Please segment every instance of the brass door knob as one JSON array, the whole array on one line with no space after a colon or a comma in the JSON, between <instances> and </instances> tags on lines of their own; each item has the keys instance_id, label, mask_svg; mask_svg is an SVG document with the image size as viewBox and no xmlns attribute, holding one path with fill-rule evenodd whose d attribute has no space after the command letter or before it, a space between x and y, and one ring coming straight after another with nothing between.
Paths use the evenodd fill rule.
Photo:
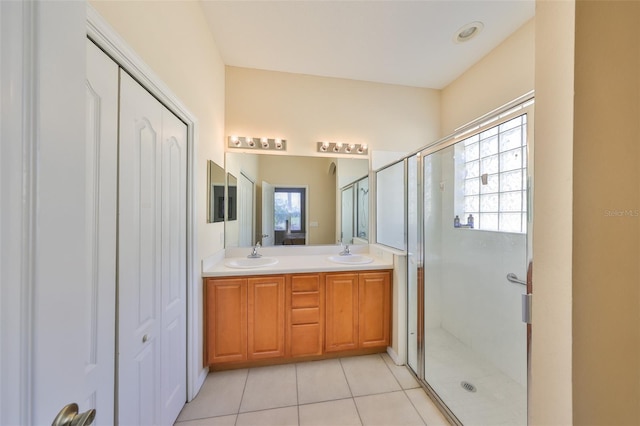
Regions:
<instances>
[{"instance_id":1,"label":"brass door knob","mask_svg":"<svg viewBox=\"0 0 640 426\"><path fill-rule=\"evenodd\" d=\"M79 414L79 406L75 403L71 403L62 408L53 421L52 426L83 426L90 425L95 418L96 412L95 408Z\"/></svg>"}]
</instances>

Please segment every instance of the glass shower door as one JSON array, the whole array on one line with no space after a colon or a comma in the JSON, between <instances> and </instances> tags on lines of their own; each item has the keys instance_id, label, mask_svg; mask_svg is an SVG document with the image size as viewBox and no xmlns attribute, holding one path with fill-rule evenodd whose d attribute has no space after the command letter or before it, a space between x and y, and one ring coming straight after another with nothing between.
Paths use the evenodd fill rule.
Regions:
<instances>
[{"instance_id":1,"label":"glass shower door","mask_svg":"<svg viewBox=\"0 0 640 426\"><path fill-rule=\"evenodd\" d=\"M421 369L419 361L423 332L421 315L422 309L423 291L421 279L422 270L420 240L419 178L418 179L419 154L408 158L407 166L407 244L407 322L408 326L407 335L407 365L420 377Z\"/></svg>"},{"instance_id":2,"label":"glass shower door","mask_svg":"<svg viewBox=\"0 0 640 426\"><path fill-rule=\"evenodd\" d=\"M466 425L525 425L527 421L527 367L526 324L522 322L521 294L526 293L526 287L517 281L526 279L527 249L527 178L526 115L520 115L424 157L423 161L424 297L424 379L459 421ZM507 274L514 274L518 279L507 280Z\"/></svg>"}]
</instances>

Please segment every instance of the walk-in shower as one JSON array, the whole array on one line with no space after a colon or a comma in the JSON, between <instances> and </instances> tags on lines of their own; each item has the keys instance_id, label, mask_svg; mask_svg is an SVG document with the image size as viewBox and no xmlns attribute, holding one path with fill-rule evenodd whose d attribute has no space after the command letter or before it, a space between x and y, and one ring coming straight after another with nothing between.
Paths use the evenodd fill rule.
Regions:
<instances>
[{"instance_id":1,"label":"walk-in shower","mask_svg":"<svg viewBox=\"0 0 640 426\"><path fill-rule=\"evenodd\" d=\"M531 145L532 99L495 114L465 132L433 145L406 159L407 247L407 364L441 404L453 420L465 425L525 425L527 421L527 325L523 320L523 295L531 290L531 277L526 275L531 256L528 241L532 222L530 210L532 171L529 155Z\"/></svg>"}]
</instances>

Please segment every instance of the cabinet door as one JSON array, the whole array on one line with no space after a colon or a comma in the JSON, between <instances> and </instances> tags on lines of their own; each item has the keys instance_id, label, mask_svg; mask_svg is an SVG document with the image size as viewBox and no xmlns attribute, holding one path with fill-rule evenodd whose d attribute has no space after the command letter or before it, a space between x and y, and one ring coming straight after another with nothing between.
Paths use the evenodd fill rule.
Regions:
<instances>
[{"instance_id":1,"label":"cabinet door","mask_svg":"<svg viewBox=\"0 0 640 426\"><path fill-rule=\"evenodd\" d=\"M323 348L323 322L322 318L323 292L319 274L291 275L290 302L291 308L288 322L289 338L289 355L293 357L317 355L321 355Z\"/></svg>"},{"instance_id":2,"label":"cabinet door","mask_svg":"<svg viewBox=\"0 0 640 426\"><path fill-rule=\"evenodd\" d=\"M285 329L285 281L283 276L248 278L248 360L278 357L283 357L285 353L284 335Z\"/></svg>"},{"instance_id":3,"label":"cabinet door","mask_svg":"<svg viewBox=\"0 0 640 426\"><path fill-rule=\"evenodd\" d=\"M326 276L325 299L325 314L326 318L325 323L325 350L328 352L355 349L358 347L358 324L359 320L358 311L358 274L330 274Z\"/></svg>"},{"instance_id":4,"label":"cabinet door","mask_svg":"<svg viewBox=\"0 0 640 426\"><path fill-rule=\"evenodd\" d=\"M206 346L207 350L205 363L209 364L225 362L242 361L247 359L247 279L207 279L205 301L206 325L205 330L207 339Z\"/></svg>"},{"instance_id":5,"label":"cabinet door","mask_svg":"<svg viewBox=\"0 0 640 426\"><path fill-rule=\"evenodd\" d=\"M390 274L387 272L373 272L359 274L359 328L358 343L360 348L368 348L373 347L388 346L390 341Z\"/></svg>"}]
</instances>

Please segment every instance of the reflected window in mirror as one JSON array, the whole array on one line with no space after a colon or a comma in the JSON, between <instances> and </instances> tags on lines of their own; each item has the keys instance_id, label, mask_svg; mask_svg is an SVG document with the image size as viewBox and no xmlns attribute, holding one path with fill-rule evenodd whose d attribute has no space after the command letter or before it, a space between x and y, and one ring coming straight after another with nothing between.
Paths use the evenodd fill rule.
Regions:
<instances>
[{"instance_id":1,"label":"reflected window in mirror","mask_svg":"<svg viewBox=\"0 0 640 426\"><path fill-rule=\"evenodd\" d=\"M300 187L291 188L285 187L276 187L274 191L274 210L273 214L274 220L275 245L302 245L306 244L306 188Z\"/></svg>"},{"instance_id":2,"label":"reflected window in mirror","mask_svg":"<svg viewBox=\"0 0 640 426\"><path fill-rule=\"evenodd\" d=\"M207 186L207 195L208 201L207 206L208 210L207 215L207 223L223 222L225 205L224 199L225 185L225 173L224 169L211 160L208 161L207 176L208 183Z\"/></svg>"}]
</instances>

